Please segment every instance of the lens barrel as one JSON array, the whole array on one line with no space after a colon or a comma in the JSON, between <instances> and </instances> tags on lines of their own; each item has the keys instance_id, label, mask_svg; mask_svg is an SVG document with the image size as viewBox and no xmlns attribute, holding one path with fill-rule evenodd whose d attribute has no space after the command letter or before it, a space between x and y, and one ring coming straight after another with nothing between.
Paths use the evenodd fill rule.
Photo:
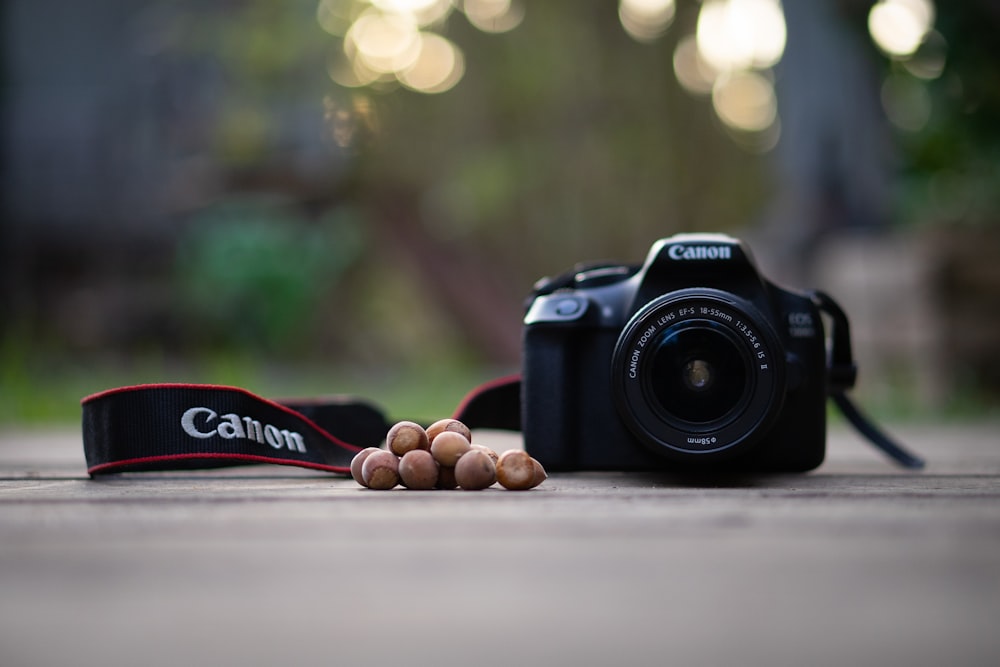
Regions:
<instances>
[{"instance_id":1,"label":"lens barrel","mask_svg":"<svg viewBox=\"0 0 1000 667\"><path fill-rule=\"evenodd\" d=\"M752 447L767 430L780 411L785 391L785 363L780 341L769 322L752 303L730 293L711 289L687 289L671 292L649 302L629 320L618 339L612 360L612 392L621 419L643 444L660 454L683 457L730 454Z\"/></svg>"}]
</instances>

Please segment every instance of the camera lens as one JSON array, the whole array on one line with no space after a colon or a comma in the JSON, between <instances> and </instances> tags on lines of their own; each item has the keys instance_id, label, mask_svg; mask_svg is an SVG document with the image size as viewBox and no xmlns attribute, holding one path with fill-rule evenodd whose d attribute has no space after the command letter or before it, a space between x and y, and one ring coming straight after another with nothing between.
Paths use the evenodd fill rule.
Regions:
<instances>
[{"instance_id":1,"label":"camera lens","mask_svg":"<svg viewBox=\"0 0 1000 667\"><path fill-rule=\"evenodd\" d=\"M746 360L734 335L715 322L694 319L665 329L653 343L649 371L645 375L645 389L651 400L667 420L700 425L721 420L742 405L751 386Z\"/></svg>"},{"instance_id":2,"label":"camera lens","mask_svg":"<svg viewBox=\"0 0 1000 667\"><path fill-rule=\"evenodd\" d=\"M731 293L709 288L691 288L668 293L645 304L627 322L618 339L612 361L612 391L619 417L640 442L658 453L677 457L728 455L753 446L767 432L783 405L785 388L784 351L767 317L753 304Z\"/></svg>"}]
</instances>

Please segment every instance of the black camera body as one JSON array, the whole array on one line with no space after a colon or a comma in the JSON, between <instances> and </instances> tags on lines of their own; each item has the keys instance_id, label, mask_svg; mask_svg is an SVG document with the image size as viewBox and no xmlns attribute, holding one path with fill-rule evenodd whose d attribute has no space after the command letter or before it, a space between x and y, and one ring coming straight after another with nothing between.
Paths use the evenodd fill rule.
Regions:
<instances>
[{"instance_id":1,"label":"black camera body","mask_svg":"<svg viewBox=\"0 0 1000 667\"><path fill-rule=\"evenodd\" d=\"M537 284L524 321L521 418L526 450L549 470L617 470L802 472L822 464L826 446L826 403L830 382L823 322L814 295L783 290L760 275L745 244L725 235L681 234L655 242L642 266L607 265L585 268Z\"/></svg>"}]
</instances>

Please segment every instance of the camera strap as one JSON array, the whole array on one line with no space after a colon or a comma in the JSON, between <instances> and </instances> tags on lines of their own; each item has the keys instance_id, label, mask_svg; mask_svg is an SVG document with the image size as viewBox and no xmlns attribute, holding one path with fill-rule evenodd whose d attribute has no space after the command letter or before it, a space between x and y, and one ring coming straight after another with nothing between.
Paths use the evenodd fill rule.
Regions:
<instances>
[{"instance_id":1,"label":"camera strap","mask_svg":"<svg viewBox=\"0 0 1000 667\"><path fill-rule=\"evenodd\" d=\"M391 424L383 411L372 403L355 398L339 397L310 400L269 400L237 387L190 384L152 384L111 389L82 399L82 427L84 451L90 476L114 473L201 469L260 463L288 465L348 475L353 456L363 448L380 445ZM474 390L462 401L454 415L472 428L520 430L520 377L513 376L491 381Z\"/></svg>"},{"instance_id":2,"label":"camera strap","mask_svg":"<svg viewBox=\"0 0 1000 667\"><path fill-rule=\"evenodd\" d=\"M348 474L353 456L364 447L379 446L391 424L382 410L366 400L339 397L301 401L276 401L263 398L243 389L218 385L156 384L111 389L82 399L83 444L90 476L112 473L210 468L257 463L271 463ZM849 325L845 313L831 297L819 291L809 293L817 308L832 320L828 349L828 394L849 422L868 440L902 468L920 469L925 462L881 431L845 394L855 384L857 369L852 357ZM521 377L509 375L479 386L467 395L452 415L471 427L521 431Z\"/></svg>"},{"instance_id":3,"label":"camera strap","mask_svg":"<svg viewBox=\"0 0 1000 667\"><path fill-rule=\"evenodd\" d=\"M828 394L848 422L874 446L885 454L894 462L902 467L910 469L922 469L926 462L919 456L905 448L878 428L873 421L859 410L854 402L847 396L846 391L854 386L857 376L857 367L853 359L849 324L846 314L833 298L821 291L814 291L809 293L814 303L820 311L828 316L832 323L830 336L828 340Z\"/></svg>"}]
</instances>

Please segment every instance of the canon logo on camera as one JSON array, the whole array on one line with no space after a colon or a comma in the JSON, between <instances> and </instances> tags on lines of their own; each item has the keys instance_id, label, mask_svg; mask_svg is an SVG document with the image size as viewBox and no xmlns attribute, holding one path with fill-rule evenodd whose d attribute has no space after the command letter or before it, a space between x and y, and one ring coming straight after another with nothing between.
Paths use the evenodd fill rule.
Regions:
<instances>
[{"instance_id":1,"label":"canon logo on camera","mask_svg":"<svg viewBox=\"0 0 1000 667\"><path fill-rule=\"evenodd\" d=\"M694 246L686 246L682 244L678 244L670 247L668 251L668 256L673 260L726 260L731 259L731 252L729 246L706 246L702 245Z\"/></svg>"}]
</instances>

